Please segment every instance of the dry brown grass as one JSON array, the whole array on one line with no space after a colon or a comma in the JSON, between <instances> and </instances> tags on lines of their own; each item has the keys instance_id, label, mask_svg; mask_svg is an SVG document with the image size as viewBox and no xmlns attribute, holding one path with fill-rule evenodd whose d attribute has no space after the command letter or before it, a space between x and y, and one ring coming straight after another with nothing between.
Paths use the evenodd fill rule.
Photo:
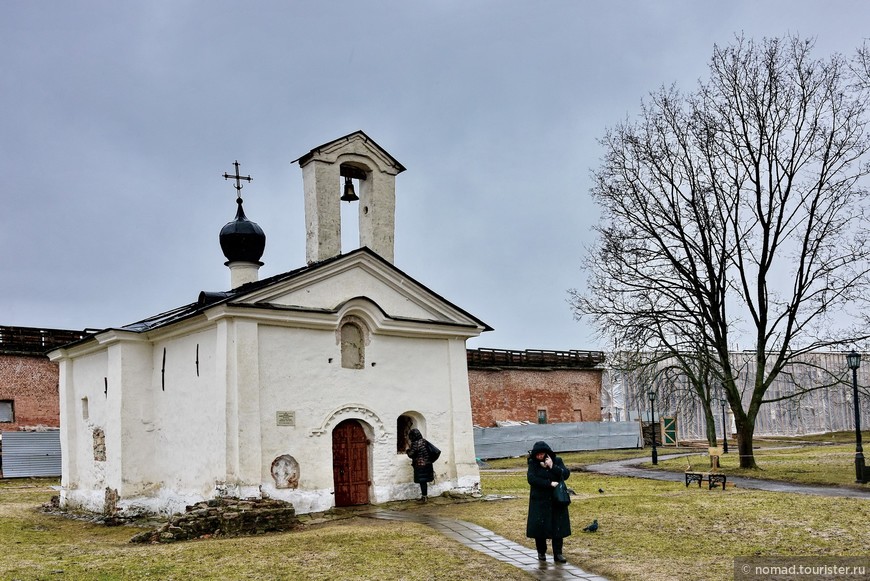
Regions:
<instances>
[{"instance_id":1,"label":"dry brown grass","mask_svg":"<svg viewBox=\"0 0 870 581\"><path fill-rule=\"evenodd\" d=\"M529 579L527 575L512 566L496 562L482 554L453 542L430 528L419 524L352 518L304 528L294 532L241 538L212 539L161 545L138 545L127 542L138 530L127 526L109 527L45 514L36 508L52 496L49 480L18 481L0 481L0 578L7 580L131 580L150 579L173 580L272 580L279 579L336 580L349 579L394 580L440 579L447 580L471 578L493 581Z\"/></svg>"},{"instance_id":2,"label":"dry brown grass","mask_svg":"<svg viewBox=\"0 0 870 581\"><path fill-rule=\"evenodd\" d=\"M565 552L570 561L588 570L618 581L633 579L665 580L699 578L710 579L731 579L734 557L783 555L820 556L864 555L870 543L870 500L827 498L729 488L725 492L676 483L576 473L567 481L578 493L570 509L574 534L565 541ZM443 507L438 509L439 514L474 522L528 547L533 547L531 540L524 537L528 487L524 473L485 474L484 481L488 492L518 495L514 500ZM595 535L580 532L594 517L600 522L600 529Z\"/></svg>"}]
</instances>

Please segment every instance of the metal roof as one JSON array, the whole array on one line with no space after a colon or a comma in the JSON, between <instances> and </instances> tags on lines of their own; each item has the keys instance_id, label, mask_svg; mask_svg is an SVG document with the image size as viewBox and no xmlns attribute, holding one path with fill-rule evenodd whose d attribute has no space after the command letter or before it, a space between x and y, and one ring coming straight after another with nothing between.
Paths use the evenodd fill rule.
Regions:
<instances>
[{"instance_id":1,"label":"metal roof","mask_svg":"<svg viewBox=\"0 0 870 581\"><path fill-rule=\"evenodd\" d=\"M229 291L202 291L196 301L124 326L119 329L139 333L160 328L195 316L216 305L229 303L248 294L281 282L287 281L306 273L322 268L331 263L358 254L368 254L398 273L417 284L431 294L474 321L486 331L493 330L490 326L421 284L367 247L363 247L346 254L340 255L290 271L257 281L247 283ZM257 308L279 308L266 305ZM88 336L74 344L89 340Z\"/></svg>"}]
</instances>

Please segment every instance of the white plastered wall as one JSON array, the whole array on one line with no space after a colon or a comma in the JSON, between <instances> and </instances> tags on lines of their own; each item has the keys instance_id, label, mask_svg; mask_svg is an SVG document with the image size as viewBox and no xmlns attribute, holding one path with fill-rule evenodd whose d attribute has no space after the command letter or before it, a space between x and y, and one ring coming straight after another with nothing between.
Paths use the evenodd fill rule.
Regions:
<instances>
[{"instance_id":1,"label":"white plastered wall","mask_svg":"<svg viewBox=\"0 0 870 581\"><path fill-rule=\"evenodd\" d=\"M332 431L343 419L357 419L367 429L371 442L369 449L371 489L370 501L374 503L410 498L419 494L419 487L413 483L409 459L404 453L397 453L396 429L398 416L411 412L425 418L424 435L442 449L442 459L435 464L436 480L431 486L432 494L460 488L469 492L480 485L474 454L465 362L462 358L462 371L451 371L445 364L450 362L455 344L460 344L464 356L464 342L440 338L414 339L369 333L363 369L341 368L340 343L334 331L310 331L265 325L260 327L262 458L264 490L269 495L292 502L299 513L324 510L333 506ZM273 459L283 454L293 455L301 467L298 490L276 489L269 470ZM293 411L295 416L295 426L277 426L276 411ZM468 429L457 429L457 422L468 421Z\"/></svg>"},{"instance_id":2,"label":"white plastered wall","mask_svg":"<svg viewBox=\"0 0 870 581\"><path fill-rule=\"evenodd\" d=\"M65 360L60 363L62 476L60 497L61 505L101 512L105 496L104 490L107 485L106 474L107 461L94 461L94 429L105 430L108 416L107 398L108 352L103 349L72 360Z\"/></svg>"},{"instance_id":3,"label":"white plastered wall","mask_svg":"<svg viewBox=\"0 0 870 581\"><path fill-rule=\"evenodd\" d=\"M135 484L128 487L122 497L126 506L135 506L158 512L174 512L186 505L212 496L215 481L223 479L225 473L224 446L225 419L222 401L224 397L223 386L218 380L216 346L217 330L213 327L199 332L155 341L149 358L152 368L148 383L140 392L143 407L150 403L153 410L149 418L138 411L146 408L131 404L126 410L129 433L142 448L136 458L136 466L131 461L126 468Z\"/></svg>"}]
</instances>

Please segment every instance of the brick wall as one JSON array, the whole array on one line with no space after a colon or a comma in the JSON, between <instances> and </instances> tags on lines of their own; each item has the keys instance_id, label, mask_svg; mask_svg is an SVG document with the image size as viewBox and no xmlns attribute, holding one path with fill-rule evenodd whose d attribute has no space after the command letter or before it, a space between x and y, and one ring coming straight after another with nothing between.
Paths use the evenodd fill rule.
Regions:
<instances>
[{"instance_id":1,"label":"brick wall","mask_svg":"<svg viewBox=\"0 0 870 581\"><path fill-rule=\"evenodd\" d=\"M529 421L538 423L538 410L546 410L547 423L589 421L601 421L600 401L602 370L584 368L562 369L486 368L469 368L469 379L473 424L484 427L495 426L497 421Z\"/></svg>"},{"instance_id":2,"label":"brick wall","mask_svg":"<svg viewBox=\"0 0 870 581\"><path fill-rule=\"evenodd\" d=\"M4 422L0 423L0 431L16 431L23 428L40 426L59 427L59 398L58 381L59 375L58 366L43 355L26 355L0 354L0 401L13 401L14 422L10 423Z\"/></svg>"}]
</instances>

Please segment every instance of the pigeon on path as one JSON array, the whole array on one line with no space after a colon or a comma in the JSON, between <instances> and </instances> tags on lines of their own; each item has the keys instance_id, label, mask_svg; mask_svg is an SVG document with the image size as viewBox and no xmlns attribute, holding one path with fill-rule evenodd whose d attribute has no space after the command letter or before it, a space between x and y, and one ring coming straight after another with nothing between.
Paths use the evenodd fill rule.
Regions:
<instances>
[{"instance_id":1,"label":"pigeon on path","mask_svg":"<svg viewBox=\"0 0 870 581\"><path fill-rule=\"evenodd\" d=\"M592 523L583 528L584 533L585 532L595 532L598 530L599 526L597 519L595 519Z\"/></svg>"},{"instance_id":2,"label":"pigeon on path","mask_svg":"<svg viewBox=\"0 0 870 581\"><path fill-rule=\"evenodd\" d=\"M601 495L602 494L605 492L602 488L599 488L598 491Z\"/></svg>"}]
</instances>

